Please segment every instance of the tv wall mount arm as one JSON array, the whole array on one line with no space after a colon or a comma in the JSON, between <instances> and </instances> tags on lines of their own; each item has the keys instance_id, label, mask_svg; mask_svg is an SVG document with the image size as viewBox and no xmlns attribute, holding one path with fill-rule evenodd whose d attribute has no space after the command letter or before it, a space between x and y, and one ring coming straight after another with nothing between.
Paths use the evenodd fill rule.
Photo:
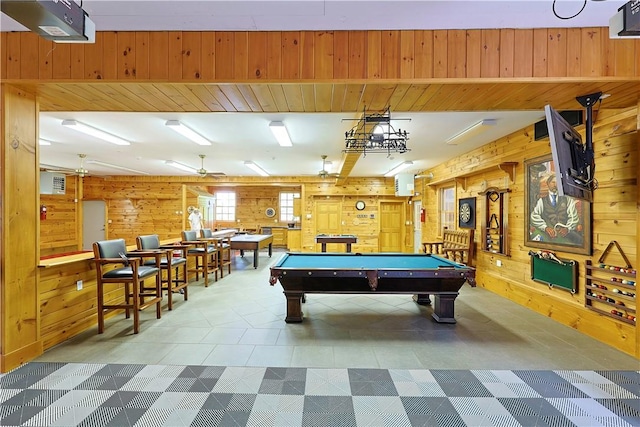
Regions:
<instances>
[{"instance_id":1,"label":"tv wall mount arm","mask_svg":"<svg viewBox=\"0 0 640 427\"><path fill-rule=\"evenodd\" d=\"M594 164L593 160L593 105L602 99L602 92L598 92L590 94L576 97L576 99L582 106L586 108L586 120L585 133L586 137L585 146L585 152L591 154L588 154L592 157L588 159L589 163L593 165Z\"/></svg>"}]
</instances>

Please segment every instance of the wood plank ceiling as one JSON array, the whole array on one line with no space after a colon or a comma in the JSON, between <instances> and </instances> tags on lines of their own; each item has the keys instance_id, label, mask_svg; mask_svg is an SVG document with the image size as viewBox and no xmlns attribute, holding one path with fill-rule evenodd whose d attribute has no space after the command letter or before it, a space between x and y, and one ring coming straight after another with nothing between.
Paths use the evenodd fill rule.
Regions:
<instances>
[{"instance_id":1,"label":"wood plank ceiling","mask_svg":"<svg viewBox=\"0 0 640 427\"><path fill-rule=\"evenodd\" d=\"M540 110L548 103L559 109L577 109L575 97L600 91L611 95L606 102L607 109L626 108L637 105L640 95L640 81L631 79L602 78L587 82L566 80L543 82L477 82L471 81L438 83L408 84L400 82L352 83L260 83L238 84L170 83L52 83L18 84L26 89L36 90L39 96L41 111L107 111L140 112L340 112L359 114L365 111L381 111L389 107L395 112L418 112Z\"/></svg>"}]
</instances>

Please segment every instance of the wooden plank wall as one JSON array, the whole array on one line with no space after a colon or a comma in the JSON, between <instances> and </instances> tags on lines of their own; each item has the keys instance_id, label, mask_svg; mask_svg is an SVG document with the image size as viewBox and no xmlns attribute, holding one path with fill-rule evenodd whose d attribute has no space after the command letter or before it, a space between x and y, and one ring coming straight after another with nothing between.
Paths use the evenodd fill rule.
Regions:
<instances>
[{"instance_id":1,"label":"wooden plank wall","mask_svg":"<svg viewBox=\"0 0 640 427\"><path fill-rule=\"evenodd\" d=\"M84 200L105 200L107 207L108 233L106 238L125 238L127 245L135 245L135 236L151 234L158 234L161 240L179 237L183 227L186 209L182 203L182 184L178 181L173 181L168 177L151 177L148 181L116 178L106 179L99 177L85 177L83 181ZM195 204L196 197L191 195L190 204Z\"/></svg>"},{"instance_id":2,"label":"wooden plank wall","mask_svg":"<svg viewBox=\"0 0 640 427\"><path fill-rule=\"evenodd\" d=\"M616 240L632 263L638 257L636 241L638 148L637 107L621 111L601 111L594 122L593 137L596 160L596 178L600 187L595 191L592 207L593 229L593 255L588 256L556 251L560 258L577 260L580 265L578 293L574 295L559 289L551 289L530 279L529 250L538 250L525 245L525 160L551 153L548 139L533 141L533 127L528 127L425 172L432 172L436 181L451 179L449 186L457 175L467 174L470 168L479 165L485 166L502 162L518 162L514 182L509 182L507 175L496 168L466 178L466 191L459 184L456 188L457 198L474 197L480 202L479 192L489 187L510 188L508 219L511 256L507 257L477 250L478 284L621 350L637 357L636 333L634 326L597 314L584 308L585 260L590 258L595 264L611 240ZM437 197L438 185L430 186L424 178L419 185L423 190L423 205L427 210L427 220L423 228L423 239L432 239L437 237ZM613 250L606 260L609 265L626 265ZM476 226L476 246L480 248L481 233L479 221ZM584 138L584 125L578 128ZM502 262L502 267L495 266L498 259Z\"/></svg>"},{"instance_id":3,"label":"wooden plank wall","mask_svg":"<svg viewBox=\"0 0 640 427\"><path fill-rule=\"evenodd\" d=\"M40 204L46 206L47 210L47 215L46 219L40 221L40 256L46 256L79 250L78 245L78 220L77 183L78 177L74 176L66 176L66 190L64 195L52 195L40 194Z\"/></svg>"},{"instance_id":4,"label":"wooden plank wall","mask_svg":"<svg viewBox=\"0 0 640 427\"><path fill-rule=\"evenodd\" d=\"M38 287L41 323L40 332L45 350L70 338L90 328L97 328L97 294L95 266L93 260L86 260L55 267L41 268ZM76 280L83 280L83 287L79 292L76 287ZM105 302L114 299L114 295L110 291L105 297Z\"/></svg>"},{"instance_id":5,"label":"wooden plank wall","mask_svg":"<svg viewBox=\"0 0 640 427\"><path fill-rule=\"evenodd\" d=\"M607 27L587 28L450 30L239 32L212 31L198 32L97 32L95 44L56 44L29 32L0 32L1 62L0 79L7 81L14 80L84 80L223 81L280 80L385 79L480 78L640 76L640 39L610 39ZM233 100L233 93L226 93L228 99Z\"/></svg>"},{"instance_id":6,"label":"wooden plank wall","mask_svg":"<svg viewBox=\"0 0 640 427\"><path fill-rule=\"evenodd\" d=\"M279 218L280 213L279 206L280 192L301 193L301 186L282 187L278 186L256 185L254 186L233 187L223 186L208 186L208 190L212 195L219 191L232 191L236 193L236 222L217 221L212 225L216 228L259 229L266 226L287 226L287 223L280 223ZM268 207L276 209L276 216L272 218L267 217L265 213Z\"/></svg>"},{"instance_id":7,"label":"wooden plank wall","mask_svg":"<svg viewBox=\"0 0 640 427\"><path fill-rule=\"evenodd\" d=\"M266 207L278 208L280 191L300 192L302 196L302 244L304 250L315 251L315 222L305 220L307 214L313 215L314 209L314 199L330 197L343 202L344 233L361 236L357 250L367 252L378 251L378 226L377 219L379 200L395 196L393 178L352 178L344 185L336 186L332 180L295 178L282 180L278 178L255 178L238 186L235 178L218 178L209 182L198 180L198 185L206 188L209 193L222 190L234 190L237 195L236 217L241 222L216 222L211 225L215 228L258 228L262 226L287 226L265 216ZM136 236L144 234L158 234L162 240L179 237L186 220L186 206L197 204L196 195L190 194L185 206L181 205L181 185L190 185L177 177L132 177L122 176L106 178L88 176L83 180L84 200L104 200L107 204L109 224L107 238L124 238L128 245L134 245ZM355 210L356 200L364 200L367 206L363 212ZM374 218L357 218L362 214L374 215ZM225 185L225 181L233 183L233 187ZM407 242L407 248L411 249L413 243Z\"/></svg>"}]
</instances>

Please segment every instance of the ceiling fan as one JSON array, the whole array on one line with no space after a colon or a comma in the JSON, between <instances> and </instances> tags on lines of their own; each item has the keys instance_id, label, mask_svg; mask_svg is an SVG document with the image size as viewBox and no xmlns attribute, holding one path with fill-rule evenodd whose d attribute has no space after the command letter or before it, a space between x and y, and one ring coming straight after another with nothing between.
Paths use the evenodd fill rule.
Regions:
<instances>
[{"instance_id":1,"label":"ceiling fan","mask_svg":"<svg viewBox=\"0 0 640 427\"><path fill-rule=\"evenodd\" d=\"M79 176L79 177L83 177L89 173L89 171L84 168L84 159L88 156L85 154L78 154L78 155L80 159L80 167L77 169L75 169L75 174Z\"/></svg>"},{"instance_id":2,"label":"ceiling fan","mask_svg":"<svg viewBox=\"0 0 640 427\"><path fill-rule=\"evenodd\" d=\"M326 162L327 155L321 155L322 161L322 169L318 172L318 176L323 179L330 177L333 178L339 178L339 174L335 173L331 173L326 170L327 160Z\"/></svg>"},{"instance_id":3,"label":"ceiling fan","mask_svg":"<svg viewBox=\"0 0 640 427\"><path fill-rule=\"evenodd\" d=\"M85 154L77 154L80 159L80 166L75 169L57 166L44 164L40 164L40 169L43 171L55 173L59 173L67 175L76 175L80 177L84 177L89 174L88 170L84 168L84 159L88 156Z\"/></svg>"},{"instance_id":4,"label":"ceiling fan","mask_svg":"<svg viewBox=\"0 0 640 427\"><path fill-rule=\"evenodd\" d=\"M201 159L201 168L196 171L197 174L202 177L215 177L224 176L226 175L222 172L208 172L204 167L204 160L206 156L206 155L202 154L198 154Z\"/></svg>"}]
</instances>

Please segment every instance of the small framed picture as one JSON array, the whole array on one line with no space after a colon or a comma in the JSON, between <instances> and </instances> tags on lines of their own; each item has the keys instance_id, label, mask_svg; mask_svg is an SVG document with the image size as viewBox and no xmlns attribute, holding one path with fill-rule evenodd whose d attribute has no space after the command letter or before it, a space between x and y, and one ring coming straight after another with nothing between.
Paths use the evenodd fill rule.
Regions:
<instances>
[{"instance_id":1,"label":"small framed picture","mask_svg":"<svg viewBox=\"0 0 640 427\"><path fill-rule=\"evenodd\" d=\"M458 226L460 228L475 228L476 220L476 199L472 197L473 198L463 198L458 200L458 217L459 221Z\"/></svg>"}]
</instances>

